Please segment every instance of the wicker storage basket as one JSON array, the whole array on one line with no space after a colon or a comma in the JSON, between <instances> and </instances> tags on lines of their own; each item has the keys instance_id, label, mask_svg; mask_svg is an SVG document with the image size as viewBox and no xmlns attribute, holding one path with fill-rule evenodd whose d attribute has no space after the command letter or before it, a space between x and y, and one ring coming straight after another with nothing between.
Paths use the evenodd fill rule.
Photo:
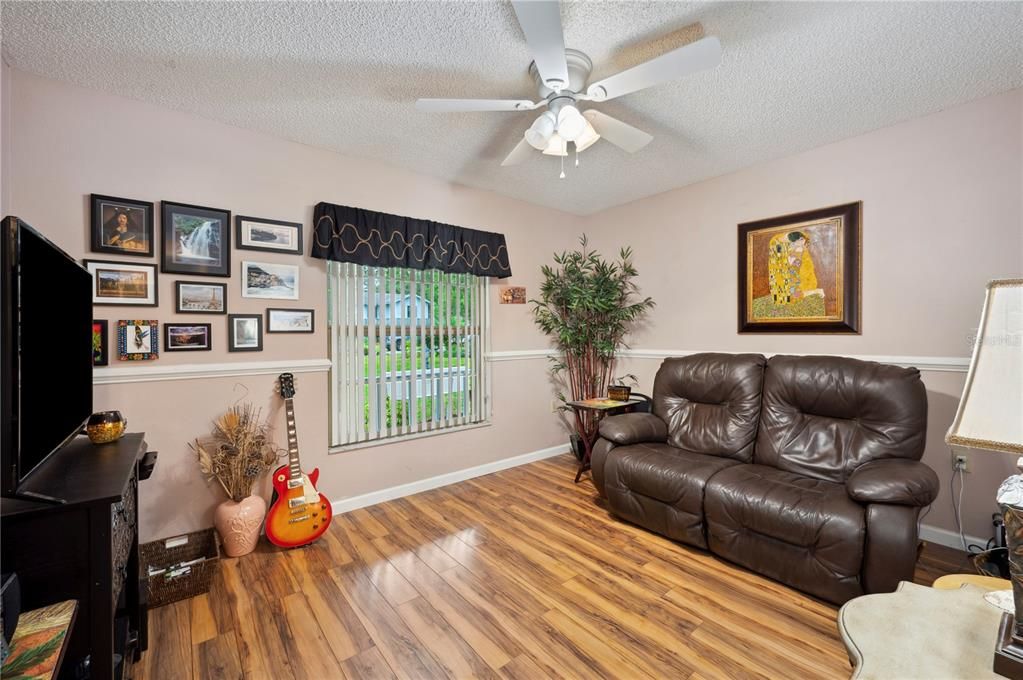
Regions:
<instances>
[{"instance_id":1,"label":"wicker storage basket","mask_svg":"<svg viewBox=\"0 0 1023 680\"><path fill-rule=\"evenodd\" d=\"M149 607L153 608L208 592L214 574L219 567L220 551L218 539L214 529L210 528L179 536L162 539L139 546L140 560L140 575L145 584Z\"/></svg>"}]
</instances>

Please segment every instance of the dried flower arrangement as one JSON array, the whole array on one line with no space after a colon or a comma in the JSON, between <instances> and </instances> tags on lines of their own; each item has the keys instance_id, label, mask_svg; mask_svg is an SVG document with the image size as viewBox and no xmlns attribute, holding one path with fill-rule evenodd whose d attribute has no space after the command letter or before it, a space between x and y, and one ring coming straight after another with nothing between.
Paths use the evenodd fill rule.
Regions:
<instances>
[{"instance_id":1,"label":"dried flower arrangement","mask_svg":"<svg viewBox=\"0 0 1023 680\"><path fill-rule=\"evenodd\" d=\"M197 439L189 446L196 454L200 468L209 481L216 479L232 501L240 501L251 495L253 486L257 478L271 470L284 453L269 437L269 422L261 419L261 411L247 403L240 406L233 406L222 416L214 422L213 436L201 441Z\"/></svg>"}]
</instances>

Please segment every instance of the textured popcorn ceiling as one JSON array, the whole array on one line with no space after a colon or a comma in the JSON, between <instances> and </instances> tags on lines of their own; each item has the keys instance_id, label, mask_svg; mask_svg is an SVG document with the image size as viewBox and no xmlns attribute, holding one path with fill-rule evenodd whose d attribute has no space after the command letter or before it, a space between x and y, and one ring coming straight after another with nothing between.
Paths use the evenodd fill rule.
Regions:
<instances>
[{"instance_id":1,"label":"textured popcorn ceiling","mask_svg":"<svg viewBox=\"0 0 1023 680\"><path fill-rule=\"evenodd\" d=\"M558 160L540 155L518 167L499 166L537 113L425 114L413 110L416 97L536 98L534 86L526 71L531 58L509 3L439 2L347 3L2 2L2 39L6 59L16 68L185 111L357 157L373 157L408 169L582 215L1023 85L1023 3L776 3L566 2L561 9L567 46L585 51L595 62L593 79L606 76L686 42L695 21L721 40L725 56L719 68L596 107L655 135L653 143L632 156L603 141L581 154L581 168L567 167L567 179L558 181Z\"/></svg>"}]
</instances>

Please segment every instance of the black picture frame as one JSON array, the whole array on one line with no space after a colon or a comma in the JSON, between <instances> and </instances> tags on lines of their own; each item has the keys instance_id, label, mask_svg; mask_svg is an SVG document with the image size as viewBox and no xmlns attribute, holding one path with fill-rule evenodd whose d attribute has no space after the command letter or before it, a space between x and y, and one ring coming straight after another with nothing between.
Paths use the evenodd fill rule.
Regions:
<instances>
[{"instance_id":1,"label":"black picture frame","mask_svg":"<svg viewBox=\"0 0 1023 680\"><path fill-rule=\"evenodd\" d=\"M175 290L175 309L176 313L185 314L205 314L226 315L228 310L228 283L202 281L182 280L177 280L174 282ZM182 288L185 286L192 286L208 288L219 288L221 292L222 308L219 310L205 310L192 307L186 307Z\"/></svg>"},{"instance_id":2,"label":"black picture frame","mask_svg":"<svg viewBox=\"0 0 1023 680\"><path fill-rule=\"evenodd\" d=\"M259 314L228 314L228 352L263 351L263 316ZM236 333L236 322L242 320L254 320L256 324L256 343L253 345L239 345Z\"/></svg>"},{"instance_id":3,"label":"black picture frame","mask_svg":"<svg viewBox=\"0 0 1023 680\"><path fill-rule=\"evenodd\" d=\"M187 274L229 278L231 274L231 212L227 210L167 201L161 201L161 232L162 236L161 271L166 273ZM215 238L211 239L209 234L205 235L195 247L202 249L205 255L197 254L193 257L182 253L183 237L187 240L192 237L196 229L203 229L205 225L197 227L193 224L188 234L178 234L177 217L193 220L217 221ZM203 257L211 257L209 263L204 263Z\"/></svg>"},{"instance_id":4,"label":"black picture frame","mask_svg":"<svg viewBox=\"0 0 1023 680\"><path fill-rule=\"evenodd\" d=\"M102 319L93 319L92 323L93 343L93 367L109 366L109 345L108 336L109 324L108 320Z\"/></svg>"},{"instance_id":5,"label":"black picture frame","mask_svg":"<svg viewBox=\"0 0 1023 680\"><path fill-rule=\"evenodd\" d=\"M156 263L137 263L133 262L83 259L83 263L93 276L93 306L112 306L116 307L139 306L155 307L159 305L159 288L158 269ZM143 298L127 296L100 295L100 285L97 281L97 277L103 270L116 270L133 271L146 270L149 277L147 281L148 294Z\"/></svg>"},{"instance_id":6,"label":"black picture frame","mask_svg":"<svg viewBox=\"0 0 1023 680\"><path fill-rule=\"evenodd\" d=\"M862 202L855 202L738 224L738 333L856 334L861 333L861 232ZM835 219L841 219L840 245L836 246L838 261L835 270L837 291L835 297L840 303L841 312L832 320L815 321L783 318L769 321L757 321L752 318L754 277L753 254L749 250L750 235L756 232L792 230L797 235L801 225Z\"/></svg>"},{"instance_id":7,"label":"black picture frame","mask_svg":"<svg viewBox=\"0 0 1023 680\"><path fill-rule=\"evenodd\" d=\"M94 194L90 194L90 229L91 251L138 257L153 257L155 233L153 218L155 205L151 202ZM117 222L122 214L126 217L123 232L130 236L126 239L120 234L116 233L119 229Z\"/></svg>"},{"instance_id":8,"label":"black picture frame","mask_svg":"<svg viewBox=\"0 0 1023 680\"><path fill-rule=\"evenodd\" d=\"M268 308L265 310L266 316L266 333L300 334L311 333L315 332L315 309L293 308ZM273 312L307 313L309 317L309 329L282 330L274 330L272 320Z\"/></svg>"},{"instance_id":9,"label":"black picture frame","mask_svg":"<svg viewBox=\"0 0 1023 680\"><path fill-rule=\"evenodd\" d=\"M235 219L235 248L243 250L250 250L288 254L301 255L303 251L303 224L301 223L237 215ZM274 231L292 234L289 247L279 247L272 245L259 245L252 238L253 225L266 225L267 234Z\"/></svg>"},{"instance_id":10,"label":"black picture frame","mask_svg":"<svg viewBox=\"0 0 1023 680\"><path fill-rule=\"evenodd\" d=\"M211 323L164 323L164 352L197 351L208 351L212 350ZM205 346L175 346L172 340L172 329L180 328L203 328L205 332Z\"/></svg>"}]
</instances>

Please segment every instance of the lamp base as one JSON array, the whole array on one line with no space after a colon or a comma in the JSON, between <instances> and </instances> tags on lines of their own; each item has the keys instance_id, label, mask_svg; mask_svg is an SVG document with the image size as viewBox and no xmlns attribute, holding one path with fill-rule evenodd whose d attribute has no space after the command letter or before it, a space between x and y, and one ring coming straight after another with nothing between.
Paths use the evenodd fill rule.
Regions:
<instances>
[{"instance_id":1,"label":"lamp base","mask_svg":"<svg viewBox=\"0 0 1023 680\"><path fill-rule=\"evenodd\" d=\"M1013 637L1014 623L1014 618L1011 614L1003 613L996 643L992 669L997 674L1015 680L1023 680L1023 640Z\"/></svg>"}]
</instances>

